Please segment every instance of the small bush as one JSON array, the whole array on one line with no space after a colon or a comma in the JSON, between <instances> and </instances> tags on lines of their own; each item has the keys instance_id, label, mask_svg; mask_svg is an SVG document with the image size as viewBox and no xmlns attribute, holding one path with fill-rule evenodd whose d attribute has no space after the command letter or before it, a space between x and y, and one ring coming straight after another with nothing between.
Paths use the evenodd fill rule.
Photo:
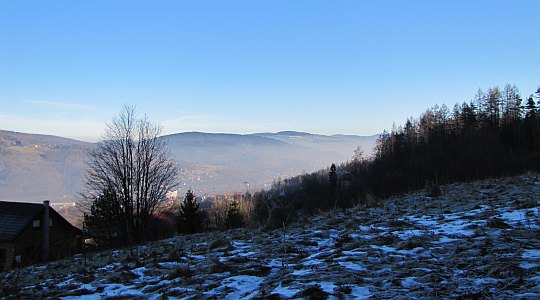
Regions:
<instances>
[{"instance_id":1,"label":"small bush","mask_svg":"<svg viewBox=\"0 0 540 300\"><path fill-rule=\"evenodd\" d=\"M373 244L379 246L391 245L400 241L400 238L397 236L393 234L386 234L377 237L372 240Z\"/></svg>"},{"instance_id":2,"label":"small bush","mask_svg":"<svg viewBox=\"0 0 540 300\"><path fill-rule=\"evenodd\" d=\"M169 272L169 273L167 277L168 280L172 280L178 278L191 278L194 274L194 272L188 268L186 267L178 267Z\"/></svg>"},{"instance_id":3,"label":"small bush","mask_svg":"<svg viewBox=\"0 0 540 300\"><path fill-rule=\"evenodd\" d=\"M397 250L409 250L420 247L424 247L424 243L420 240L416 239L409 239L409 240L398 243Z\"/></svg>"},{"instance_id":4,"label":"small bush","mask_svg":"<svg viewBox=\"0 0 540 300\"><path fill-rule=\"evenodd\" d=\"M414 225L404 220L395 219L391 219L389 222L389 226L401 228L409 228L414 227Z\"/></svg>"},{"instance_id":5,"label":"small bush","mask_svg":"<svg viewBox=\"0 0 540 300\"><path fill-rule=\"evenodd\" d=\"M300 241L299 240L299 244L305 246L318 246L318 243L316 241L306 240L308 239L304 239Z\"/></svg>"},{"instance_id":6,"label":"small bush","mask_svg":"<svg viewBox=\"0 0 540 300\"><path fill-rule=\"evenodd\" d=\"M369 208L372 207L376 207L380 205L380 201L377 200L374 195L370 193L366 193L364 202L365 206Z\"/></svg>"},{"instance_id":7,"label":"small bush","mask_svg":"<svg viewBox=\"0 0 540 300\"><path fill-rule=\"evenodd\" d=\"M337 291L346 295L350 295L352 292L352 287L348 285L346 285L338 287Z\"/></svg>"},{"instance_id":8,"label":"small bush","mask_svg":"<svg viewBox=\"0 0 540 300\"><path fill-rule=\"evenodd\" d=\"M497 218L493 218L488 221L488 227L493 228L504 229L506 229L513 228L501 219Z\"/></svg>"},{"instance_id":9,"label":"small bush","mask_svg":"<svg viewBox=\"0 0 540 300\"><path fill-rule=\"evenodd\" d=\"M114 283L131 284L133 280L137 279L139 277L130 271L120 271L122 272L117 272L113 274L112 275L109 279L109 281Z\"/></svg>"},{"instance_id":10,"label":"small bush","mask_svg":"<svg viewBox=\"0 0 540 300\"><path fill-rule=\"evenodd\" d=\"M516 202L516 205L517 209L527 209L534 208L538 206L539 206L538 202L534 200L529 200L527 201L522 201Z\"/></svg>"},{"instance_id":11,"label":"small bush","mask_svg":"<svg viewBox=\"0 0 540 300\"><path fill-rule=\"evenodd\" d=\"M212 274L215 273L221 273L228 272L230 271L230 267L227 265L221 262L220 262L218 257L211 257L209 258L211 262L210 267L208 271L208 273Z\"/></svg>"},{"instance_id":12,"label":"small bush","mask_svg":"<svg viewBox=\"0 0 540 300\"><path fill-rule=\"evenodd\" d=\"M329 295L329 294L322 290L320 286L319 285L315 285L307 288L295 296L295 298L314 299L327 299Z\"/></svg>"},{"instance_id":13,"label":"small bush","mask_svg":"<svg viewBox=\"0 0 540 300\"><path fill-rule=\"evenodd\" d=\"M288 208L284 207L275 207L270 210L269 215L267 222L267 226L270 228L281 228L287 225L289 220L289 215L290 211Z\"/></svg>"},{"instance_id":14,"label":"small bush","mask_svg":"<svg viewBox=\"0 0 540 300\"><path fill-rule=\"evenodd\" d=\"M337 238L334 246L337 248L341 248L343 245L352 241L352 238L348 235L350 234L345 233Z\"/></svg>"},{"instance_id":15,"label":"small bush","mask_svg":"<svg viewBox=\"0 0 540 300\"><path fill-rule=\"evenodd\" d=\"M220 238L218 238L209 243L208 250L213 250L217 249L226 248L227 249L232 247L231 243L228 241L224 239Z\"/></svg>"},{"instance_id":16,"label":"small bush","mask_svg":"<svg viewBox=\"0 0 540 300\"><path fill-rule=\"evenodd\" d=\"M428 197L437 197L441 195L441 190L436 180L435 181L427 180L426 183L425 188L425 192Z\"/></svg>"}]
</instances>

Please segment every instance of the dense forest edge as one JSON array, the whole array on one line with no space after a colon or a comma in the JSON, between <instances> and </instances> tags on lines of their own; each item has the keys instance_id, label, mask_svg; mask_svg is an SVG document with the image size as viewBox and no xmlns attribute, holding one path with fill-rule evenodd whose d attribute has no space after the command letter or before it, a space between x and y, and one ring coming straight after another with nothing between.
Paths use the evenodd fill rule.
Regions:
<instances>
[{"instance_id":1,"label":"dense forest edge","mask_svg":"<svg viewBox=\"0 0 540 300\"><path fill-rule=\"evenodd\" d=\"M441 192L439 186L460 181L470 181L511 175L540 170L540 88L524 100L516 86L508 84L503 88L493 87L485 91L479 90L472 101L454 105L451 110L445 105L436 105L428 109L417 118L410 118L403 124L381 134L372 155L365 157L361 148L356 149L350 161L312 173L300 175L275 182L271 189L237 195L228 199L214 199L211 203L199 201L192 191L188 191L180 207L173 207L149 216L145 231L152 234L140 233L143 238L132 239L116 220L121 220L111 210L111 204L117 195L105 192L101 195L97 195L89 213L85 217L87 235L95 240L99 248L107 248L173 236L176 232L187 233L243 227L282 228L300 215L308 215L322 211L351 207L356 205L377 206L387 197L425 188L428 196L437 197Z\"/></svg>"},{"instance_id":2,"label":"dense forest edge","mask_svg":"<svg viewBox=\"0 0 540 300\"><path fill-rule=\"evenodd\" d=\"M513 175L540 169L540 88L523 100L517 87L508 83L502 90L498 87L489 88L486 92L479 90L472 101L454 105L451 110L445 105L436 105L428 109L417 118L408 118L403 126L393 125L391 131L386 131L381 134L371 157L364 157L361 149L357 149L352 160L314 173L301 175L275 183L270 191L255 194L255 199L261 202L265 197L269 198L284 197L283 202L291 207L309 212L334 208L346 208L357 204L376 205L379 200L391 196L425 188L428 195L437 196L440 192L439 185L462 181L470 181L496 177Z\"/></svg>"}]
</instances>

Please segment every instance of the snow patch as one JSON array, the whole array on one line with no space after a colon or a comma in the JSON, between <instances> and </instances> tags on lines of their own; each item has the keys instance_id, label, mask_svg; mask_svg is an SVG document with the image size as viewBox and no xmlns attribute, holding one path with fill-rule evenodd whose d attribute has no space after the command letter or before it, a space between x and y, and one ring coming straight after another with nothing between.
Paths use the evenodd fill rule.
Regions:
<instances>
[{"instance_id":1,"label":"snow patch","mask_svg":"<svg viewBox=\"0 0 540 300\"><path fill-rule=\"evenodd\" d=\"M356 299L367 299L372 296L372 295L369 290L368 287L356 287L352 288L351 296L352 296Z\"/></svg>"},{"instance_id":2,"label":"snow patch","mask_svg":"<svg viewBox=\"0 0 540 300\"><path fill-rule=\"evenodd\" d=\"M272 294L278 294L287 298L291 298L295 295L301 291L302 290L296 289L294 289L290 287L285 286L285 287L280 284L279 286L275 288L272 292Z\"/></svg>"},{"instance_id":3,"label":"snow patch","mask_svg":"<svg viewBox=\"0 0 540 300\"><path fill-rule=\"evenodd\" d=\"M367 270L362 264L358 262L345 261L342 261L338 262L341 266L351 270L358 271L367 271Z\"/></svg>"},{"instance_id":4,"label":"snow patch","mask_svg":"<svg viewBox=\"0 0 540 300\"><path fill-rule=\"evenodd\" d=\"M255 296L261 283L263 282L264 278L254 276L244 275L240 275L227 278L222 281L222 287L227 287L235 289L236 291L229 294L224 298L234 300L244 298L251 298Z\"/></svg>"},{"instance_id":5,"label":"snow patch","mask_svg":"<svg viewBox=\"0 0 540 300\"><path fill-rule=\"evenodd\" d=\"M540 249L528 249L523 251L522 258L525 260L531 260L540 261Z\"/></svg>"}]
</instances>

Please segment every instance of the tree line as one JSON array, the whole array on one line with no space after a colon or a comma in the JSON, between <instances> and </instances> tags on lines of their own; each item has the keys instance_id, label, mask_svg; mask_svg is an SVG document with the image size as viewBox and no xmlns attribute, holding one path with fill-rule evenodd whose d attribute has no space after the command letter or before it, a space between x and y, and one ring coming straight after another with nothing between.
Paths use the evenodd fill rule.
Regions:
<instances>
[{"instance_id":1,"label":"tree line","mask_svg":"<svg viewBox=\"0 0 540 300\"><path fill-rule=\"evenodd\" d=\"M440 184L516 174L531 170L540 170L540 88L523 100L516 85L507 84L503 89L494 86L486 91L479 90L473 100L454 105L451 109L444 105L436 105L428 109L417 118L408 118L403 125L393 125L391 131L384 131L379 137L372 155L366 158L359 147L351 160L338 166L336 171L333 166L313 173L296 176L275 184L267 194L282 190L291 206L306 213L338 207L347 207L360 203L375 204L378 199L426 187L435 195Z\"/></svg>"},{"instance_id":2,"label":"tree line","mask_svg":"<svg viewBox=\"0 0 540 300\"><path fill-rule=\"evenodd\" d=\"M540 116L538 112L540 89L536 91L537 96L531 95L523 102L517 87L508 84L502 90L497 87L490 88L485 92L479 90L473 100L456 105L450 110L444 105L432 107L416 119L410 117L403 125L382 134L378 141L371 161L362 163L353 162L343 166L361 179L360 185L369 192L381 197L421 188L428 181L436 183L446 183L458 181L466 181L514 174L526 171L540 169L540 145L538 141L540 134Z\"/></svg>"},{"instance_id":3,"label":"tree line","mask_svg":"<svg viewBox=\"0 0 540 300\"><path fill-rule=\"evenodd\" d=\"M377 205L378 199L426 187L429 194L435 196L440 192L438 185L458 181L467 181L515 174L530 170L540 170L540 88L524 100L516 86L507 84L503 89L492 87L485 91L479 90L471 101L456 104L450 109L445 105L435 105L416 118L410 118L402 125L393 125L391 131L384 131L378 139L372 155L367 158L359 147L350 161L311 173L300 175L275 182L270 189L243 196L231 201L215 200L210 203L201 203L191 190L186 193L180 206L170 211L161 211L167 218L156 217L155 211L166 199L166 193L175 189L178 170L166 149L165 143L159 137L160 129L145 118L139 119L135 116L134 108L126 107L107 129L106 135L91 153L83 197L86 201L85 225L89 234L102 244L117 246L142 242L154 238L171 236L177 232L190 233L248 226L261 226L272 228L284 226L299 213L308 214L323 210L348 207L358 204ZM167 221L174 220L171 231Z\"/></svg>"}]
</instances>

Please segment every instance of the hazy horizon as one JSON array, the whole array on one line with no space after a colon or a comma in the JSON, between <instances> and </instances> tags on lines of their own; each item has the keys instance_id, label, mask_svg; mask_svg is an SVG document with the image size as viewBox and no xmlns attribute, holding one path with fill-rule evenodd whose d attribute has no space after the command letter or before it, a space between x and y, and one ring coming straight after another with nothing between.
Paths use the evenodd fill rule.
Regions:
<instances>
[{"instance_id":1,"label":"hazy horizon","mask_svg":"<svg viewBox=\"0 0 540 300\"><path fill-rule=\"evenodd\" d=\"M188 131L165 133L163 133L159 136L163 137L180 134L190 133L213 134L241 135L271 134L276 134L284 132L288 132L305 133L313 135L328 136L337 136L344 135L348 136L365 137L370 137L380 135L380 133L377 133L369 135L365 135L343 134L339 133L329 134L323 134L311 132L307 132L294 130L282 130L284 131L270 132L250 132L246 133L224 132L218 132L196 131ZM101 140L100 136L92 138L88 138L80 137L81 138L67 136L57 135L53 133L31 132L25 132L0 128L0 130L25 134L55 136L55 137L66 138L86 142L92 143L97 142Z\"/></svg>"}]
</instances>

